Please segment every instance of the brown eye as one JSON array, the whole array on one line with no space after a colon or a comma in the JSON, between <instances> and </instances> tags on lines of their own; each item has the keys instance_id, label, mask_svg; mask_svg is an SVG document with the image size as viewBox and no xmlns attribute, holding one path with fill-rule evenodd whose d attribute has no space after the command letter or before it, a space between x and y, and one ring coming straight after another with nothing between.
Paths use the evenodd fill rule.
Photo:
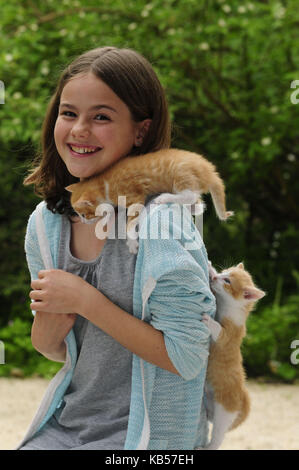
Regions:
<instances>
[{"instance_id":1,"label":"brown eye","mask_svg":"<svg viewBox=\"0 0 299 470\"><path fill-rule=\"evenodd\" d=\"M232 284L231 283L229 278L224 278L224 282L228 284Z\"/></svg>"}]
</instances>

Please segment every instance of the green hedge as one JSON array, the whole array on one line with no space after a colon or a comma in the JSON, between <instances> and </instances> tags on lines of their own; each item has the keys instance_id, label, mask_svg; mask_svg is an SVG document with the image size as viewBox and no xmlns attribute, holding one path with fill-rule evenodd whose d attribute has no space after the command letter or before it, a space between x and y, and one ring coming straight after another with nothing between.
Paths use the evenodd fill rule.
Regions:
<instances>
[{"instance_id":1,"label":"green hedge","mask_svg":"<svg viewBox=\"0 0 299 470\"><path fill-rule=\"evenodd\" d=\"M242 261L267 294L249 320L248 335L244 349L245 360L251 375L273 373L285 379L298 374L295 367L289 372L289 345L299 332L294 317L298 302L296 281L292 273L299 266L298 229L299 212L298 129L299 104L290 98L299 95L290 85L299 78L298 64L299 52L296 42L298 27L298 6L295 0L253 0L241 4L238 0L206 2L195 0L115 0L111 3L103 0L75 0L27 1L11 0L1 7L0 78L5 84L5 104L0 104L0 238L1 254L0 277L0 339L13 346L7 354L26 373L39 363L37 353L30 352L29 333L31 319L28 307L29 277L25 261L23 244L27 220L38 200L31 189L21 186L27 167L38 147L41 126L47 103L56 84L57 76L68 61L85 50L103 45L132 47L144 54L153 64L167 92L173 123L173 146L203 153L216 164L226 183L228 208L235 211L234 219L224 224L217 221L209 196L204 221L204 238L210 258L215 266L226 266ZM14 336L24 327L28 339L23 345ZM276 301L277 287L282 284L279 305ZM0 373L10 370L8 363Z\"/></svg>"}]
</instances>

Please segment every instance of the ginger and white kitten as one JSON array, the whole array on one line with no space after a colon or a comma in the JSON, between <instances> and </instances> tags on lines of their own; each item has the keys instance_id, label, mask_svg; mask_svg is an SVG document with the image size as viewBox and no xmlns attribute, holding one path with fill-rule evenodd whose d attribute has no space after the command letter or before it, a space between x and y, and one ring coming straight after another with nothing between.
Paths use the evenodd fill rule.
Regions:
<instances>
[{"instance_id":1,"label":"ginger and white kitten","mask_svg":"<svg viewBox=\"0 0 299 470\"><path fill-rule=\"evenodd\" d=\"M144 206L147 196L160 193L154 202L158 204L163 204L169 202L174 202L190 204L201 203L200 194L210 192L214 203L217 215L221 220L225 220L234 213L226 211L225 200L225 191L224 184L216 170L215 166L199 154L177 149L164 149L158 151L138 156L130 156L120 160L100 174L71 185L65 188L72 193L71 202L74 209L84 221L88 220L93 222L96 217L96 208L102 203L109 203L116 207L119 203L118 196L126 196L125 201L126 209L133 204L140 204ZM135 215L128 215L127 224L127 234L134 232L140 218ZM136 243L132 252L137 251Z\"/></svg>"},{"instance_id":2,"label":"ginger and white kitten","mask_svg":"<svg viewBox=\"0 0 299 470\"><path fill-rule=\"evenodd\" d=\"M245 269L241 263L219 273L210 265L209 271L211 288L216 298L217 309L215 321L209 315L203 315L203 321L208 327L211 333L211 344L207 371L206 390L208 419L213 422L212 435L210 443L205 449L212 450L218 449L222 442L227 431L236 427L244 421L249 413L250 405L249 396L245 384L245 373L242 363L242 358L240 348L243 339L246 333L246 320L256 301L266 294L255 286L249 273Z\"/></svg>"}]
</instances>

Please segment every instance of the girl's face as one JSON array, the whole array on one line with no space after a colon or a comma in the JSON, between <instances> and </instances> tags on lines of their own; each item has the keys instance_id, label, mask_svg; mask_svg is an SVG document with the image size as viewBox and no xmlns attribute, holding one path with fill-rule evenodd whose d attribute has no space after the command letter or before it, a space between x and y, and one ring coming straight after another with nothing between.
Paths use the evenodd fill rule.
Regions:
<instances>
[{"instance_id":1,"label":"girl's face","mask_svg":"<svg viewBox=\"0 0 299 470\"><path fill-rule=\"evenodd\" d=\"M70 80L63 89L60 101L59 111L54 130L54 137L57 150L66 165L68 170L72 175L81 179L100 173L121 158L129 154L133 146L140 144L140 135L143 136L150 123L150 119L137 123L133 121L128 107L103 81L96 77L93 73L89 72L78 76Z\"/></svg>"}]
</instances>

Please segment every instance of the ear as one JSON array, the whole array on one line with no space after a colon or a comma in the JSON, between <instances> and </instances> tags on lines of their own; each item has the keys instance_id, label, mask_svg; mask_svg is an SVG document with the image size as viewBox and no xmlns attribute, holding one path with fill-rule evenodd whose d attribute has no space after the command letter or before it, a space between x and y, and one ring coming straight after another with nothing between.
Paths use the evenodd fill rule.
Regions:
<instances>
[{"instance_id":1,"label":"ear","mask_svg":"<svg viewBox=\"0 0 299 470\"><path fill-rule=\"evenodd\" d=\"M93 206L92 202L91 202L87 200L78 200L75 204L76 209L85 209L87 207L91 207Z\"/></svg>"},{"instance_id":2,"label":"ear","mask_svg":"<svg viewBox=\"0 0 299 470\"><path fill-rule=\"evenodd\" d=\"M144 139L144 138L148 132L152 121L151 119L146 119L138 123L138 125L135 138L135 143L134 141L135 146L141 146Z\"/></svg>"},{"instance_id":3,"label":"ear","mask_svg":"<svg viewBox=\"0 0 299 470\"><path fill-rule=\"evenodd\" d=\"M77 187L77 183L73 184L72 184L64 188L67 190L67 191L72 193L75 189Z\"/></svg>"},{"instance_id":4,"label":"ear","mask_svg":"<svg viewBox=\"0 0 299 470\"><path fill-rule=\"evenodd\" d=\"M244 289L243 293L244 299L249 300L255 301L260 299L266 295L267 294L263 291L255 287L251 287Z\"/></svg>"},{"instance_id":5,"label":"ear","mask_svg":"<svg viewBox=\"0 0 299 470\"><path fill-rule=\"evenodd\" d=\"M236 266L236 267L240 269L243 269L244 271L244 266L242 262L240 263Z\"/></svg>"}]
</instances>

